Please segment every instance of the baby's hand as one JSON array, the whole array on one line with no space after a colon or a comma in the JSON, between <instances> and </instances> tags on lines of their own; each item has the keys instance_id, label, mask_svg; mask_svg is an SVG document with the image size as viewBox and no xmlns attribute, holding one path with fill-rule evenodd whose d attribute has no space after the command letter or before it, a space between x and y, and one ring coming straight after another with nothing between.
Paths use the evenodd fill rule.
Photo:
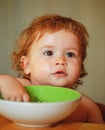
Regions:
<instances>
[{"instance_id":1,"label":"baby's hand","mask_svg":"<svg viewBox=\"0 0 105 130\"><path fill-rule=\"evenodd\" d=\"M15 77L8 75L0 75L0 93L1 93L3 98L7 100L17 101L21 101L26 102L30 101L30 98L26 91L24 87Z\"/></svg>"}]
</instances>

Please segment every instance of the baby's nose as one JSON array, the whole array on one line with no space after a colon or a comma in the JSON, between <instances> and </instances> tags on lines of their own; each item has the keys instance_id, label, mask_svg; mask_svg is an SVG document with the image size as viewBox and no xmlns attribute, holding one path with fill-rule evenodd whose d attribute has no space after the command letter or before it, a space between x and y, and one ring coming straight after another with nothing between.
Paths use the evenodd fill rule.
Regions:
<instances>
[{"instance_id":1,"label":"baby's nose","mask_svg":"<svg viewBox=\"0 0 105 130\"><path fill-rule=\"evenodd\" d=\"M63 66L67 66L67 62L63 59L58 59L57 61L56 59L55 65L58 66L58 65Z\"/></svg>"}]
</instances>

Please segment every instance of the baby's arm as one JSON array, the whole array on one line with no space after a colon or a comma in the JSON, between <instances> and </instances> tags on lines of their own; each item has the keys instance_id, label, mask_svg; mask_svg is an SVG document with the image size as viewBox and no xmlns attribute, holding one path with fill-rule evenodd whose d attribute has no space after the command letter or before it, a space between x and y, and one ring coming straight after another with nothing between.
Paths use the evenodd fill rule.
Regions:
<instances>
[{"instance_id":1,"label":"baby's arm","mask_svg":"<svg viewBox=\"0 0 105 130\"><path fill-rule=\"evenodd\" d=\"M91 99L85 95L83 95L82 100L83 105L84 103L84 108L87 110L88 114L88 122L99 123L104 123L102 115L100 110L95 102Z\"/></svg>"},{"instance_id":2,"label":"baby's arm","mask_svg":"<svg viewBox=\"0 0 105 130\"><path fill-rule=\"evenodd\" d=\"M8 75L0 75L0 92L2 95L4 99L16 101L22 101L26 102L30 100L29 96L26 91L22 83L19 82L15 77Z\"/></svg>"}]
</instances>

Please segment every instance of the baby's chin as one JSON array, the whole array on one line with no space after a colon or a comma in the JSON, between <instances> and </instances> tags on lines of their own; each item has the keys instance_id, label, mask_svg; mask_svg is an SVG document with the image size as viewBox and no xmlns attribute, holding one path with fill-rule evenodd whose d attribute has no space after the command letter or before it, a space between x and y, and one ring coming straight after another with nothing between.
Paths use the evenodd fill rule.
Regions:
<instances>
[{"instance_id":1,"label":"baby's chin","mask_svg":"<svg viewBox=\"0 0 105 130\"><path fill-rule=\"evenodd\" d=\"M73 87L69 84L65 83L51 83L48 85L60 87L72 88Z\"/></svg>"}]
</instances>

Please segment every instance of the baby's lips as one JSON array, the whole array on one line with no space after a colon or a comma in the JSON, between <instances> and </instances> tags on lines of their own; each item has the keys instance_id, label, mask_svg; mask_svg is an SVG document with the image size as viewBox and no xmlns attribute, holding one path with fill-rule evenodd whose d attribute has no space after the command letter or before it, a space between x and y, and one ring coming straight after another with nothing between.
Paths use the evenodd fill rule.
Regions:
<instances>
[{"instance_id":1,"label":"baby's lips","mask_svg":"<svg viewBox=\"0 0 105 130\"><path fill-rule=\"evenodd\" d=\"M59 70L55 72L54 71L53 75L59 75L66 76L68 74L64 72L66 71Z\"/></svg>"}]
</instances>

